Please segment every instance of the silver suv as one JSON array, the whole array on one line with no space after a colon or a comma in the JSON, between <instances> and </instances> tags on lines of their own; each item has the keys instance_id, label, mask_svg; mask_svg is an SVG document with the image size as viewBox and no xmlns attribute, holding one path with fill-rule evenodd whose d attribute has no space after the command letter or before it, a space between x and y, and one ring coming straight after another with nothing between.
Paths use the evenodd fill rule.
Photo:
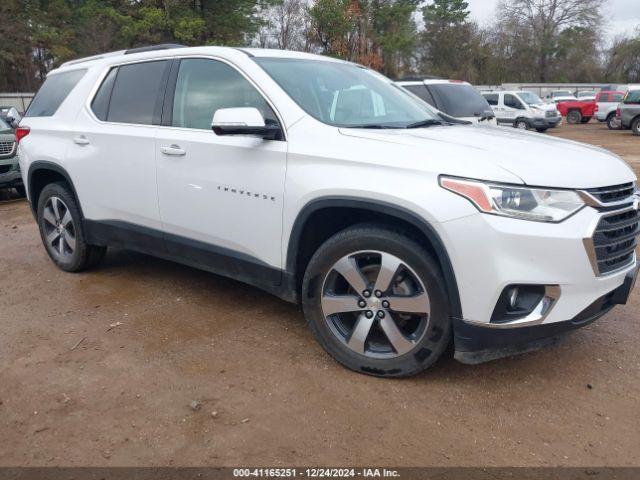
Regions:
<instances>
[{"instance_id":1,"label":"silver suv","mask_svg":"<svg viewBox=\"0 0 640 480\"><path fill-rule=\"evenodd\" d=\"M22 197L25 193L25 189L23 185L18 159L14 131L4 120L0 119L0 188L15 188Z\"/></svg>"}]
</instances>

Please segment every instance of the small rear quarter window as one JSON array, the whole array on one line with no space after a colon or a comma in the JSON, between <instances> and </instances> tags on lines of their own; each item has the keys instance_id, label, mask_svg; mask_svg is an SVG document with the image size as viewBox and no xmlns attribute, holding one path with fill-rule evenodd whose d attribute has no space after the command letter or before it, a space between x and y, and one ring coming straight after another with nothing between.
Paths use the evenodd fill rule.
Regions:
<instances>
[{"instance_id":1,"label":"small rear quarter window","mask_svg":"<svg viewBox=\"0 0 640 480\"><path fill-rule=\"evenodd\" d=\"M45 117L54 115L69 94L85 74L87 70L85 69L77 70L49 75L46 80L37 93L27 110L25 117Z\"/></svg>"}]
</instances>

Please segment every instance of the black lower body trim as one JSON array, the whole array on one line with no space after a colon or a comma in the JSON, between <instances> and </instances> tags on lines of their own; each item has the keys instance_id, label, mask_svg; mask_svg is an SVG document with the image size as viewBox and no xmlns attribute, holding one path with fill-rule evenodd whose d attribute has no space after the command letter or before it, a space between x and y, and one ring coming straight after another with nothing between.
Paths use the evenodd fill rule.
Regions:
<instances>
[{"instance_id":1,"label":"black lower body trim","mask_svg":"<svg viewBox=\"0 0 640 480\"><path fill-rule=\"evenodd\" d=\"M88 243L95 245L118 247L169 260L237 280L269 292L287 301L293 301L294 293L289 291L289 282L283 282L283 272L257 259L228 249L178 236L164 233L157 230L117 221L95 221L85 219L83 224Z\"/></svg>"}]
</instances>

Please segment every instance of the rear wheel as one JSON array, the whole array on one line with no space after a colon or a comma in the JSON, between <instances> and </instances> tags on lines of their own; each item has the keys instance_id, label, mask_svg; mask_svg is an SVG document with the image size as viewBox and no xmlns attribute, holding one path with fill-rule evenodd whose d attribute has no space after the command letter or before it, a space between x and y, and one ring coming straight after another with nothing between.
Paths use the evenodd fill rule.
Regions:
<instances>
[{"instance_id":1,"label":"rear wheel","mask_svg":"<svg viewBox=\"0 0 640 480\"><path fill-rule=\"evenodd\" d=\"M570 124L580 124L582 121L582 115L580 111L576 110L572 110L567 113L567 122Z\"/></svg>"},{"instance_id":2,"label":"rear wheel","mask_svg":"<svg viewBox=\"0 0 640 480\"><path fill-rule=\"evenodd\" d=\"M517 119L514 125L516 129L527 130L530 128L529 122L525 119Z\"/></svg>"},{"instance_id":3,"label":"rear wheel","mask_svg":"<svg viewBox=\"0 0 640 480\"><path fill-rule=\"evenodd\" d=\"M607 126L610 130L618 130L622 127L621 126L620 120L616 117L615 113L610 113L612 114L609 114L606 120Z\"/></svg>"},{"instance_id":4,"label":"rear wheel","mask_svg":"<svg viewBox=\"0 0 640 480\"><path fill-rule=\"evenodd\" d=\"M631 128L634 135L640 136L640 117L639 117L635 119L634 120L631 125Z\"/></svg>"},{"instance_id":5,"label":"rear wheel","mask_svg":"<svg viewBox=\"0 0 640 480\"><path fill-rule=\"evenodd\" d=\"M94 266L101 261L106 252L106 247L90 245L87 243L82 224L80 211L73 195L64 183L53 183L45 187L41 192L38 203L37 216L41 237L46 250L52 260L60 269L70 272L78 272Z\"/></svg>"},{"instance_id":6,"label":"rear wheel","mask_svg":"<svg viewBox=\"0 0 640 480\"><path fill-rule=\"evenodd\" d=\"M451 334L448 299L440 269L435 261L421 245L409 237L380 226L367 225L352 227L333 236L318 249L307 267L303 283L303 309L310 326L318 341L333 358L352 370L371 375L390 377L399 377L413 375L427 368L439 358L448 345Z\"/></svg>"}]
</instances>

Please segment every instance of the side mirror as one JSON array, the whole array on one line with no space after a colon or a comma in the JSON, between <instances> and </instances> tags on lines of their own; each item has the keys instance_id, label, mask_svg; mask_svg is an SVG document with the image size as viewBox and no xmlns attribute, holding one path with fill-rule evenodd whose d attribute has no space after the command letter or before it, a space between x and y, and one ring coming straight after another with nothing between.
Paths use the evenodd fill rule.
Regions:
<instances>
[{"instance_id":1,"label":"side mirror","mask_svg":"<svg viewBox=\"0 0 640 480\"><path fill-rule=\"evenodd\" d=\"M275 140L280 136L282 131L279 125L265 123L265 119L257 108L247 107L241 108L232 108L220 109L215 112L212 122L212 129L218 136L227 135L250 135L259 136L267 140Z\"/></svg>"}]
</instances>

